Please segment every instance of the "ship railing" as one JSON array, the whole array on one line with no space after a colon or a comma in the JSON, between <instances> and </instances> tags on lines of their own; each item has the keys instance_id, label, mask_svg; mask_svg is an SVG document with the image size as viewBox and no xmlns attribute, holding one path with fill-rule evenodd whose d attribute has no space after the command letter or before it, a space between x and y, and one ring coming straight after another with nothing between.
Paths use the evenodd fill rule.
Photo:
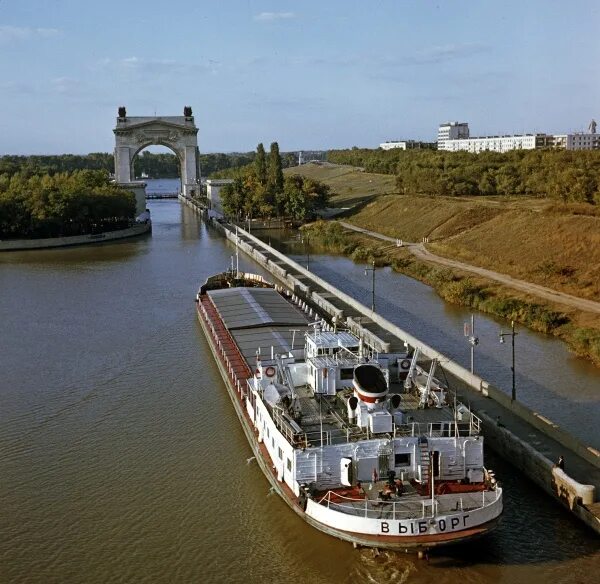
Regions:
<instances>
[{"instance_id":1,"label":"ship railing","mask_svg":"<svg viewBox=\"0 0 600 584\"><path fill-rule=\"evenodd\" d=\"M199 305L205 322L209 328L219 353L225 366L229 377L236 389L239 395L243 398L245 397L245 389L238 378L220 338L202 302L200 302Z\"/></svg>"},{"instance_id":2,"label":"ship railing","mask_svg":"<svg viewBox=\"0 0 600 584\"><path fill-rule=\"evenodd\" d=\"M394 520L431 518L440 515L469 511L474 511L487 507L497 502L502 493L498 490L469 493L451 494L437 496L433 499L415 498L411 500L399 500L383 501L366 498L354 498L345 496L330 490L317 502L331 510L368 519L389 519Z\"/></svg>"},{"instance_id":3,"label":"ship railing","mask_svg":"<svg viewBox=\"0 0 600 584\"><path fill-rule=\"evenodd\" d=\"M418 436L441 437L453 437L458 436L463 437L473 435L473 428L472 423L466 422L461 422L446 421L442 422L435 422L427 423L411 422L404 424L394 424L393 433L394 437L410 436L413 437Z\"/></svg>"},{"instance_id":4,"label":"ship railing","mask_svg":"<svg viewBox=\"0 0 600 584\"><path fill-rule=\"evenodd\" d=\"M471 412L470 419L471 431L471 435L480 435L481 432L481 428L482 420L477 416Z\"/></svg>"}]
</instances>

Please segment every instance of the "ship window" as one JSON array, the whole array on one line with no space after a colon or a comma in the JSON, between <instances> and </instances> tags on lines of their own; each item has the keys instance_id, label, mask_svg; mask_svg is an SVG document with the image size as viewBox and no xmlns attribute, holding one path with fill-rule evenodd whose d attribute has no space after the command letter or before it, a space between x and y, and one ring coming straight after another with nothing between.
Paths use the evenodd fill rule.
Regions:
<instances>
[{"instance_id":1,"label":"ship window","mask_svg":"<svg viewBox=\"0 0 600 584\"><path fill-rule=\"evenodd\" d=\"M291 459L287 459L287 467L288 471L292 472L292 464Z\"/></svg>"},{"instance_id":2,"label":"ship window","mask_svg":"<svg viewBox=\"0 0 600 584\"><path fill-rule=\"evenodd\" d=\"M279 459L283 459L283 453L281 448L279 446L278 451L278 455Z\"/></svg>"},{"instance_id":3,"label":"ship window","mask_svg":"<svg viewBox=\"0 0 600 584\"><path fill-rule=\"evenodd\" d=\"M353 378L353 368L342 368L340 371L340 379L343 380L352 380Z\"/></svg>"},{"instance_id":4,"label":"ship window","mask_svg":"<svg viewBox=\"0 0 600 584\"><path fill-rule=\"evenodd\" d=\"M409 453L396 453L395 456L395 467L410 466L411 466L411 454Z\"/></svg>"}]
</instances>

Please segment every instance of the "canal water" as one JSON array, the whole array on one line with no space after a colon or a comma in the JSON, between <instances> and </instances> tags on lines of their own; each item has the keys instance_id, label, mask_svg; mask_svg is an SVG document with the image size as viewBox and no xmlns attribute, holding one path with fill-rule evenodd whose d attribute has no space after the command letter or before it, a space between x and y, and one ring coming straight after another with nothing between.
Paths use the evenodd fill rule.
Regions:
<instances>
[{"instance_id":1,"label":"canal water","mask_svg":"<svg viewBox=\"0 0 600 584\"><path fill-rule=\"evenodd\" d=\"M229 265L232 248L217 234L205 227L193 212L172 200L152 201L153 235L118 243L58 250L18 252L0 256L0 582L81 583L134 582L319 583L428 582L589 582L600 567L598 540L505 462L489 454L487 462L502 479L507 494L504 523L489 537L465 546L432 554L429 561L418 561L414 556L359 550L317 532L291 513L277 496L269 494L269 485L254 462L246 463L251 454L195 316L194 296L200 281ZM258 270L241 256L242 269Z\"/></svg>"}]
</instances>

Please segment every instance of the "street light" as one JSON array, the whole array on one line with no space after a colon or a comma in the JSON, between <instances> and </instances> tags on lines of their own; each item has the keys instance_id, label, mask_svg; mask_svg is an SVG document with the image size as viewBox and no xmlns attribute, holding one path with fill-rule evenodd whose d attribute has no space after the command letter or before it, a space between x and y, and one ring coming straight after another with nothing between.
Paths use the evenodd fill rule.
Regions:
<instances>
[{"instance_id":1,"label":"street light","mask_svg":"<svg viewBox=\"0 0 600 584\"><path fill-rule=\"evenodd\" d=\"M479 345L479 339L475 335L474 316L475 315L471 314L471 321L469 327L469 323L464 323L464 336L468 337L468 341L471 346L470 353L471 358L470 363L470 368L471 374L474 374L474 352L475 346Z\"/></svg>"},{"instance_id":2,"label":"street light","mask_svg":"<svg viewBox=\"0 0 600 584\"><path fill-rule=\"evenodd\" d=\"M511 323L511 332L503 333L501 329L500 334L499 332L500 343L505 343L504 337L509 336L511 337L512 353L512 365L511 369L512 373L512 388L511 401L515 402L516 398L515 375L515 336L519 333L515 332L514 319Z\"/></svg>"},{"instance_id":3,"label":"street light","mask_svg":"<svg viewBox=\"0 0 600 584\"><path fill-rule=\"evenodd\" d=\"M310 268L310 251L309 247L310 243L310 239L308 233L305 233L303 236L301 241L305 244L306 260L306 269L309 270Z\"/></svg>"},{"instance_id":4,"label":"street light","mask_svg":"<svg viewBox=\"0 0 600 584\"><path fill-rule=\"evenodd\" d=\"M375 260L372 260L372 267L366 267L365 270L365 277L367 274L367 272L371 271L372 273L372 311L374 314L375 310L375 273L376 269Z\"/></svg>"}]
</instances>

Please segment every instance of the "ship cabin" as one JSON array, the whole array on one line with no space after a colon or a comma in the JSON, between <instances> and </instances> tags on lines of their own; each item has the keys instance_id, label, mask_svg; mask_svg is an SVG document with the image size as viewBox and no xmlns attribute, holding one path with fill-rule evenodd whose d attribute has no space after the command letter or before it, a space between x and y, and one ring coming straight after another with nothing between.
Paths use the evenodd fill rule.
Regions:
<instances>
[{"instance_id":1,"label":"ship cabin","mask_svg":"<svg viewBox=\"0 0 600 584\"><path fill-rule=\"evenodd\" d=\"M319 330L315 328L314 332L306 334L305 354L307 369L307 383L315 394L335 396L338 390L352 387L355 367L361 362L361 350L360 341L353 335L345 331L336 332Z\"/></svg>"}]
</instances>

